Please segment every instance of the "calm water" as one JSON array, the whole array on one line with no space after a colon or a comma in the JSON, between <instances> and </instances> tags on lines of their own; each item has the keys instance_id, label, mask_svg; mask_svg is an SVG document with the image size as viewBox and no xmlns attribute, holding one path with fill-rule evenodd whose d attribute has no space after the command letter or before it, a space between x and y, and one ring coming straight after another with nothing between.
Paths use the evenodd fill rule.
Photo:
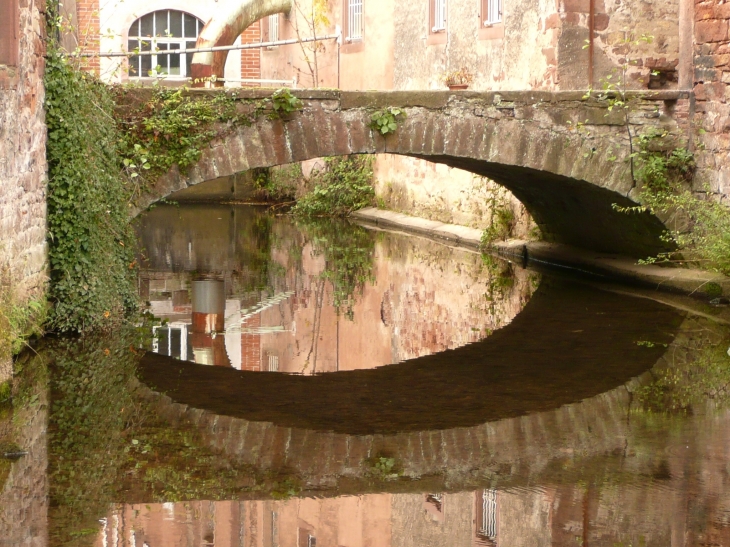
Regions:
<instances>
[{"instance_id":1,"label":"calm water","mask_svg":"<svg viewBox=\"0 0 730 547\"><path fill-rule=\"evenodd\" d=\"M17 444L29 453L0 471L8 476L0 498L0 545L345 547L432 546L730 546L730 413L727 409L730 369L727 309L632 288L561 278L412 236L371 230L344 222L302 222L249 207L207 206L160 207L147 214L138 227L145 254L139 281L140 294L158 320L105 337L46 344L18 383L13 420Z\"/></svg>"}]
</instances>

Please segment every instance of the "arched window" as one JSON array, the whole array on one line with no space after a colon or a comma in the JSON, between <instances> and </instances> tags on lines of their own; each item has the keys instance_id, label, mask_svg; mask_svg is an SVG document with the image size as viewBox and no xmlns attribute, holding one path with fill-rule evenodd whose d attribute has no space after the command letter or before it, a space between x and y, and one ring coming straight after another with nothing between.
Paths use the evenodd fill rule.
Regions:
<instances>
[{"instance_id":1,"label":"arched window","mask_svg":"<svg viewBox=\"0 0 730 547\"><path fill-rule=\"evenodd\" d=\"M129 31L128 52L147 51L160 52L150 55L137 55L129 58L129 76L138 78L156 75L184 78L190 75L193 54L180 53L162 53L169 51L181 51L194 48L199 34L203 27L203 22L190 14L174 10L160 10L146 15L136 20L131 26Z\"/></svg>"}]
</instances>

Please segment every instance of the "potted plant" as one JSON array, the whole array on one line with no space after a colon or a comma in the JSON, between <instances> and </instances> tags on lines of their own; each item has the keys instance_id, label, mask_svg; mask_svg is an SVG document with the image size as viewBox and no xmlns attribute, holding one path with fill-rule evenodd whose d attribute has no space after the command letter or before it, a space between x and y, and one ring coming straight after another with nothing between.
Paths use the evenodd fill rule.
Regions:
<instances>
[{"instance_id":1,"label":"potted plant","mask_svg":"<svg viewBox=\"0 0 730 547\"><path fill-rule=\"evenodd\" d=\"M474 75L467 67L460 67L459 69L448 71L443 74L441 78L444 83L452 90L467 89L472 81L473 81Z\"/></svg>"}]
</instances>

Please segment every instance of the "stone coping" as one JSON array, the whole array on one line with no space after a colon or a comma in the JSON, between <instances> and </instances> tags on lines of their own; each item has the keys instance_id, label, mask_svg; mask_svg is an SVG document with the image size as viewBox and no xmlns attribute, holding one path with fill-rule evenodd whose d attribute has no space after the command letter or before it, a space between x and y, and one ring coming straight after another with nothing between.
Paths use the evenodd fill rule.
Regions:
<instances>
[{"instance_id":1,"label":"stone coping","mask_svg":"<svg viewBox=\"0 0 730 547\"><path fill-rule=\"evenodd\" d=\"M557 91L538 91L534 90L514 91L475 91L427 90L349 91L334 89L289 89L293 96L306 100L339 100L341 109L362 108L380 108L388 106L411 107L421 107L438 109L446 107L452 99L469 100L496 105L507 103L530 104L568 102L576 101L596 103L600 102L595 91L586 99L587 90ZM215 95L226 93L242 99L268 99L277 88L262 88L240 88L188 89L184 92L193 95ZM672 101L689 98L692 92L684 90L628 90L626 97L652 101ZM152 93L154 88L138 88L129 90L129 94L144 96Z\"/></svg>"},{"instance_id":2,"label":"stone coping","mask_svg":"<svg viewBox=\"0 0 730 547\"><path fill-rule=\"evenodd\" d=\"M634 258L611 254L593 252L556 243L522 240L510 240L493 243L490 250L513 260L522 261L526 259L536 265L564 268L577 272L632 283L638 283L656 290L675 292L707 298L706 290L710 284L720 285L723 295L730 295L730 279L724 275L691 268L677 268L638 264ZM428 220L392 211L368 207L352 213L351 217L359 221L383 227L396 228L435 239L443 240L472 249L480 249L482 231L474 228Z\"/></svg>"}]
</instances>

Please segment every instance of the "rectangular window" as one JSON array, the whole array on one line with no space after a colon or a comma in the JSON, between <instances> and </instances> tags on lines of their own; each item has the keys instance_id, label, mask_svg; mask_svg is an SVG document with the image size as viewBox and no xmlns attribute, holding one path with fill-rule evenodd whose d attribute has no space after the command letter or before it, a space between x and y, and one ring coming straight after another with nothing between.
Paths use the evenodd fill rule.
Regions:
<instances>
[{"instance_id":1,"label":"rectangular window","mask_svg":"<svg viewBox=\"0 0 730 547\"><path fill-rule=\"evenodd\" d=\"M273 372L278 372L279 366L279 360L278 356L269 354L271 355L268 355L268 371Z\"/></svg>"},{"instance_id":2,"label":"rectangular window","mask_svg":"<svg viewBox=\"0 0 730 547\"><path fill-rule=\"evenodd\" d=\"M446 0L430 0L430 32L433 33L446 32Z\"/></svg>"},{"instance_id":3,"label":"rectangular window","mask_svg":"<svg viewBox=\"0 0 730 547\"><path fill-rule=\"evenodd\" d=\"M18 0L0 0L0 65L16 66L18 64L19 42L19 11Z\"/></svg>"},{"instance_id":4,"label":"rectangular window","mask_svg":"<svg viewBox=\"0 0 730 547\"><path fill-rule=\"evenodd\" d=\"M268 20L269 26L269 41L275 42L279 40L279 14L275 14L268 17L269 21Z\"/></svg>"},{"instance_id":5,"label":"rectangular window","mask_svg":"<svg viewBox=\"0 0 730 547\"><path fill-rule=\"evenodd\" d=\"M347 0L346 4L347 8L347 25L346 40L350 42L362 40L363 32L363 0Z\"/></svg>"},{"instance_id":6,"label":"rectangular window","mask_svg":"<svg viewBox=\"0 0 730 547\"><path fill-rule=\"evenodd\" d=\"M501 22L502 20L502 0L482 0L482 16L483 26L491 26Z\"/></svg>"}]
</instances>

